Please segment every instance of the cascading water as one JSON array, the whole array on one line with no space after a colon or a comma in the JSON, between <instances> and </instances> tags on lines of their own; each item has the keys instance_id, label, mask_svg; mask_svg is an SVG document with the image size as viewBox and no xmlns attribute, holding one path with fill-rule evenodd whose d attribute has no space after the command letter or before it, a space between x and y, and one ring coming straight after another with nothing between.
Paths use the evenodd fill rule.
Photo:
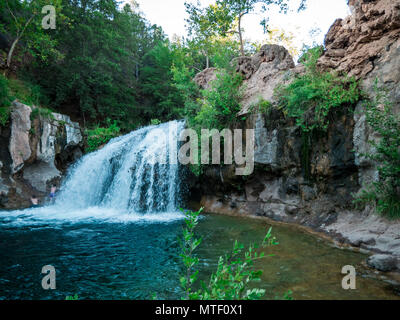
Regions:
<instances>
[{"instance_id":1,"label":"cascading water","mask_svg":"<svg viewBox=\"0 0 400 320\"><path fill-rule=\"evenodd\" d=\"M167 221L183 217L177 212L180 190L179 165L177 160L178 140L179 134L184 128L184 121L173 121L161 125L142 128L129 134L112 140L102 149L86 156L76 163L69 171L67 178L60 191L55 204L40 208L9 212L0 216L2 221L6 220L10 223L32 224L50 220L66 220L70 222L86 220L108 220L120 222L144 220Z\"/></svg>"}]
</instances>

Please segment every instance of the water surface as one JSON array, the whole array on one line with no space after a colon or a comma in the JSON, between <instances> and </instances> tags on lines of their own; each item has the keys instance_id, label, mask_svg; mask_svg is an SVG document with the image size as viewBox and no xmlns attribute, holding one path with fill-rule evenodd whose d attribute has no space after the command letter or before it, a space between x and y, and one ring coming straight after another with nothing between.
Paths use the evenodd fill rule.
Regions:
<instances>
[{"instance_id":1,"label":"water surface","mask_svg":"<svg viewBox=\"0 0 400 320\"><path fill-rule=\"evenodd\" d=\"M75 222L34 220L17 216L12 217L0 213L0 299L64 299L68 295L78 294L82 299L150 299L153 293L163 299L179 299L182 293L179 284L178 276L181 271L177 238L181 231L183 220L179 213L168 214L171 219L133 219L124 221L108 220L101 221L79 220ZM267 289L267 298L282 297L286 291L292 290L294 299L399 299L388 284L369 277L370 273L361 264L365 257L361 254L335 248L326 242L292 227L282 226L274 226L274 235L278 238L280 245L267 252L276 254L258 263L257 267L264 271L262 281L256 286ZM231 249L235 238L248 245L252 241L260 242L269 226L266 221L213 215L202 216L197 232L204 240L197 253L201 259L200 269L204 280L215 268L218 256ZM357 290L344 291L341 287L341 268L345 265L354 265L358 271ZM53 265L57 271L57 290L46 291L41 288L41 270L44 265Z\"/></svg>"}]
</instances>

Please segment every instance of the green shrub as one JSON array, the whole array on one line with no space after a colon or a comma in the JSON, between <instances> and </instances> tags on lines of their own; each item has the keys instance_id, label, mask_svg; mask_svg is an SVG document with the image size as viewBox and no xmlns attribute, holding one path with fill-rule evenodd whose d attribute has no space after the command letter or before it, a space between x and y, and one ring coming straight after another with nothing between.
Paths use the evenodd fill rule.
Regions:
<instances>
[{"instance_id":1,"label":"green shrub","mask_svg":"<svg viewBox=\"0 0 400 320\"><path fill-rule=\"evenodd\" d=\"M2 75L0 75L0 126L4 126L8 123L10 115L10 109L9 107L11 103L12 99L10 95L9 89L8 86L8 80Z\"/></svg>"},{"instance_id":2,"label":"green shrub","mask_svg":"<svg viewBox=\"0 0 400 320\"><path fill-rule=\"evenodd\" d=\"M39 106L41 103L42 96L40 86L36 85L33 85L28 82L23 81L18 79L9 79L8 81L10 93L14 99L18 99L20 102L30 106L34 105Z\"/></svg>"},{"instance_id":3,"label":"green shrub","mask_svg":"<svg viewBox=\"0 0 400 320\"><path fill-rule=\"evenodd\" d=\"M8 84L8 80L2 75L0 75L0 107L8 107L10 104L12 99L10 95L10 92Z\"/></svg>"},{"instance_id":4,"label":"green shrub","mask_svg":"<svg viewBox=\"0 0 400 320\"><path fill-rule=\"evenodd\" d=\"M153 119L150 121L150 125L160 125L162 122L158 119Z\"/></svg>"},{"instance_id":5,"label":"green shrub","mask_svg":"<svg viewBox=\"0 0 400 320\"><path fill-rule=\"evenodd\" d=\"M249 284L260 279L262 271L254 270L254 262L265 257L263 252L260 253L256 250L260 247L255 244L250 245L248 249L244 250L244 245L236 241L233 248L232 252L219 258L216 272L212 274L208 283L202 283L200 289L194 291L193 287L198 278L198 271L194 269L199 262L199 258L194 255L194 251L200 245L202 240L195 237L194 230L198 223L198 218L202 209L196 212L188 211L184 212L186 216L181 243L181 247L182 251L181 256L183 264L185 268L185 272L180 279L181 285L185 292L183 299L190 300L257 300L262 298L265 294L265 290L256 288L249 289ZM270 228L262 243L262 247L277 245L276 239L271 234ZM290 292L285 295L284 299L291 299Z\"/></svg>"},{"instance_id":6,"label":"green shrub","mask_svg":"<svg viewBox=\"0 0 400 320\"><path fill-rule=\"evenodd\" d=\"M377 163L379 175L379 181L373 183L365 187L355 201L356 205L371 203L375 204L378 212L390 218L400 218L400 114L393 114L393 108L391 103L387 98L386 93L378 88L378 82L375 83L375 98L364 103L366 118L369 125L380 137L377 141L368 142L375 148L376 152L362 155Z\"/></svg>"},{"instance_id":7,"label":"green shrub","mask_svg":"<svg viewBox=\"0 0 400 320\"><path fill-rule=\"evenodd\" d=\"M210 88L206 90L201 90L192 80L193 74L186 68L173 68L175 84L184 98L187 122L189 127L197 131L198 135L200 136L201 129L216 129L221 130L233 126L237 120L237 113L241 110L240 101L242 97L243 91L241 87L243 82L243 77L232 70L222 69L218 71L216 79L210 84ZM199 164L190 166L191 171L198 177L203 171L203 166ZM200 145L201 141L199 139L199 153L200 151Z\"/></svg>"},{"instance_id":8,"label":"green shrub","mask_svg":"<svg viewBox=\"0 0 400 320\"><path fill-rule=\"evenodd\" d=\"M192 120L191 123L195 128L208 129L216 129L220 130L225 128L229 128L236 122L238 113L241 109L240 102L243 91L241 87L243 80L241 75L224 70L222 70L217 74L217 78L211 84L210 89L202 91L203 100L203 104L200 110Z\"/></svg>"},{"instance_id":9,"label":"green shrub","mask_svg":"<svg viewBox=\"0 0 400 320\"><path fill-rule=\"evenodd\" d=\"M4 126L8 123L10 116L10 108L8 107L0 107L0 126Z\"/></svg>"},{"instance_id":10,"label":"green shrub","mask_svg":"<svg viewBox=\"0 0 400 320\"><path fill-rule=\"evenodd\" d=\"M323 51L318 47L310 50L303 55L302 63L305 65L306 70L305 74L297 75L291 83L285 86L278 86L276 91L279 107L283 109L286 115L296 119L296 123L304 132L309 132L315 129L325 131L330 123L330 117L331 113L342 108L353 106L360 100L360 93L358 83L354 78L342 77L336 73L326 72L322 72L317 69L317 61Z\"/></svg>"},{"instance_id":11,"label":"green shrub","mask_svg":"<svg viewBox=\"0 0 400 320\"><path fill-rule=\"evenodd\" d=\"M86 131L87 135L87 145L86 152L91 152L95 151L101 146L107 143L112 139L120 135L121 130L116 121L114 121L109 127L105 128L101 127L97 127L93 129L90 129Z\"/></svg>"},{"instance_id":12,"label":"green shrub","mask_svg":"<svg viewBox=\"0 0 400 320\"><path fill-rule=\"evenodd\" d=\"M33 120L39 118L45 119L54 120L53 110L47 109L48 108L34 107L31 113L31 120Z\"/></svg>"}]
</instances>

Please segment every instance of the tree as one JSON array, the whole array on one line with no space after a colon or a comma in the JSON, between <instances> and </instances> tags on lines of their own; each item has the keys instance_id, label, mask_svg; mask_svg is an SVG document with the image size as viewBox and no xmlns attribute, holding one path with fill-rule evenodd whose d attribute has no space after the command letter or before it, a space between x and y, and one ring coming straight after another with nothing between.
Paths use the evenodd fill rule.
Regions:
<instances>
[{"instance_id":1,"label":"tree","mask_svg":"<svg viewBox=\"0 0 400 320\"><path fill-rule=\"evenodd\" d=\"M287 13L288 9L288 0L217 0L215 5L210 5L207 9L207 14L209 19L214 26L218 26L218 32L223 36L229 33L237 34L239 37L240 47L240 51L243 56L245 55L243 40L243 36L242 21L243 17L253 12L254 12L256 4L262 4L262 11L266 12L270 6L274 5L278 6L281 12ZM306 0L301 0L301 2L298 11L305 9Z\"/></svg>"},{"instance_id":2,"label":"tree","mask_svg":"<svg viewBox=\"0 0 400 320\"><path fill-rule=\"evenodd\" d=\"M297 57L300 53L299 48L295 45L294 40L295 37L292 32L276 27L269 27L266 31L266 40L260 42L256 42L252 44L255 50L257 51L265 44L277 44L283 46L288 50L292 57Z\"/></svg>"},{"instance_id":3,"label":"tree","mask_svg":"<svg viewBox=\"0 0 400 320\"><path fill-rule=\"evenodd\" d=\"M56 14L59 14L61 9L61 0L24 0L20 1L16 0L5 0L5 4L2 5L2 11L7 11L9 14L9 21L5 21L7 26L4 30L14 37L13 38L10 49L8 53L6 63L7 69L10 68L17 44L24 38L26 39L27 47L32 55L39 55L44 61L48 55L55 52L54 48L56 43L49 35L42 26L42 20L40 15L44 6L52 5L56 10Z\"/></svg>"},{"instance_id":4,"label":"tree","mask_svg":"<svg viewBox=\"0 0 400 320\"><path fill-rule=\"evenodd\" d=\"M193 36L192 45L198 48L199 51L203 53L206 58L206 68L210 68L210 52L212 49L212 40L217 34L217 28L214 21L208 18L207 9L200 8L200 3L196 5L189 3L185 3L186 11L190 18L185 21L188 23L187 27L189 36Z\"/></svg>"}]
</instances>

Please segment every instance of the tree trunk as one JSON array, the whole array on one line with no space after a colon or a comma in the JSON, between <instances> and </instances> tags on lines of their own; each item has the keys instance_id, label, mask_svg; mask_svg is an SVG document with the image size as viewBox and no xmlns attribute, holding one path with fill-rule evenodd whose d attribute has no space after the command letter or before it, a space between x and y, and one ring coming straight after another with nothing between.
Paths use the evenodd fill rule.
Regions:
<instances>
[{"instance_id":1,"label":"tree trunk","mask_svg":"<svg viewBox=\"0 0 400 320\"><path fill-rule=\"evenodd\" d=\"M206 56L206 68L208 69L210 64L209 61L209 57L207 53Z\"/></svg>"},{"instance_id":2,"label":"tree trunk","mask_svg":"<svg viewBox=\"0 0 400 320\"><path fill-rule=\"evenodd\" d=\"M19 35L14 41L15 42L13 42L8 54L7 59L7 69L9 69L10 68L13 55L13 53L17 44L20 39Z\"/></svg>"}]
</instances>

